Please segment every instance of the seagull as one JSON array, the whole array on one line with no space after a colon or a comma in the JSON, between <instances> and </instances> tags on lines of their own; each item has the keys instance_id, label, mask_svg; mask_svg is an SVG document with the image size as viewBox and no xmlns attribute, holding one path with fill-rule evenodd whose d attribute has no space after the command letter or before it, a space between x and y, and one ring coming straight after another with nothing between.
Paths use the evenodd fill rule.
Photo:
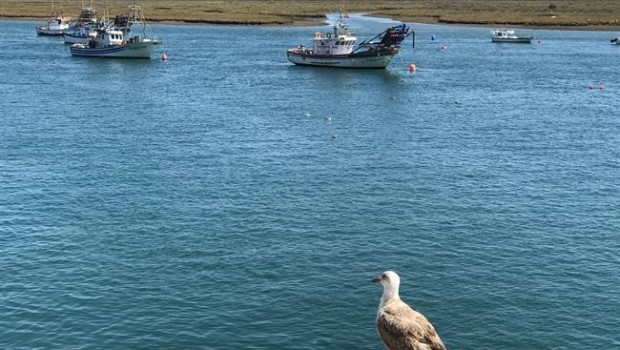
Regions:
<instances>
[{"instance_id":1,"label":"seagull","mask_svg":"<svg viewBox=\"0 0 620 350\"><path fill-rule=\"evenodd\" d=\"M376 320L377 331L381 339L388 350L447 350L431 323L421 314L414 310L400 299L399 292L400 278L394 271L385 271L378 277L372 280L373 283L379 283L384 287L379 307Z\"/></svg>"}]
</instances>

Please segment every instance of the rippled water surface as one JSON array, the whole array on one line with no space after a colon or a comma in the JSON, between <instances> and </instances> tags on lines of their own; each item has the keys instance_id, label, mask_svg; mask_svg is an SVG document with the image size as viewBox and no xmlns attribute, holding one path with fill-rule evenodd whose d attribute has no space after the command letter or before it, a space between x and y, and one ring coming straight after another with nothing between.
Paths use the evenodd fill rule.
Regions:
<instances>
[{"instance_id":1,"label":"rippled water surface","mask_svg":"<svg viewBox=\"0 0 620 350\"><path fill-rule=\"evenodd\" d=\"M360 71L294 67L286 61L285 49L308 43L317 28L194 26L154 25L151 30L165 40L151 61L74 59L59 39L36 37L32 22L4 21L0 23L0 73L0 349L382 349L373 325L381 290L369 281L383 270L394 269L402 276L401 297L429 317L450 349L620 349L620 131L618 63L620 48L609 43L615 32L521 31L536 36L532 45L491 44L487 28L416 25L416 49L407 46L385 71ZM353 17L351 23L360 38L368 38L392 24L387 21ZM415 76L406 71L411 62L418 66ZM165 50L168 62L157 59Z\"/></svg>"}]
</instances>

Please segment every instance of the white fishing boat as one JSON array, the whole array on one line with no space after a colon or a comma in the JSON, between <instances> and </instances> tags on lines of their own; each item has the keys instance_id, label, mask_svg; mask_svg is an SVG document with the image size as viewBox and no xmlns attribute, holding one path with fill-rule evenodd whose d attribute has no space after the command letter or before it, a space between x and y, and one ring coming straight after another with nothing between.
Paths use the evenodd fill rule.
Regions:
<instances>
[{"instance_id":1,"label":"white fishing boat","mask_svg":"<svg viewBox=\"0 0 620 350\"><path fill-rule=\"evenodd\" d=\"M97 24L82 24L77 26L70 28L64 31L63 34L65 44L75 44L77 43L82 44L86 44L92 39L96 36L97 32L96 33Z\"/></svg>"},{"instance_id":2,"label":"white fishing boat","mask_svg":"<svg viewBox=\"0 0 620 350\"><path fill-rule=\"evenodd\" d=\"M114 22L110 22L105 27L95 29L95 35L89 39L87 43L78 43L71 45L70 49L72 56L91 57L132 58L151 58L154 48L162 42L159 38L152 38L147 35L147 29L142 10L140 6L131 5L130 10L131 14L124 28L115 26ZM129 36L131 25L141 25L142 34Z\"/></svg>"},{"instance_id":3,"label":"white fishing boat","mask_svg":"<svg viewBox=\"0 0 620 350\"><path fill-rule=\"evenodd\" d=\"M36 32L38 35L55 36L62 36L65 29L69 28L68 20L67 22L63 15L62 10L56 10L52 0L52 17L48 19L46 25L40 25L35 27Z\"/></svg>"},{"instance_id":4,"label":"white fishing boat","mask_svg":"<svg viewBox=\"0 0 620 350\"><path fill-rule=\"evenodd\" d=\"M70 22L70 27L63 31L63 35L65 44L76 44L74 43L86 44L96 33L95 29L99 27L103 27L103 25L97 22L97 15L95 10L91 7L85 8L83 7L80 12L79 16L74 21Z\"/></svg>"},{"instance_id":5,"label":"white fishing boat","mask_svg":"<svg viewBox=\"0 0 620 350\"><path fill-rule=\"evenodd\" d=\"M49 19L45 25L36 26L35 28L37 35L48 36L63 36L63 30L69 29L69 25L64 19L61 15Z\"/></svg>"},{"instance_id":6,"label":"white fishing boat","mask_svg":"<svg viewBox=\"0 0 620 350\"><path fill-rule=\"evenodd\" d=\"M63 36L63 30L69 29L69 24L67 20L63 16L62 10L56 8L53 1L51 2L52 10L52 17L48 19L46 24L37 26L35 28L37 34L44 36Z\"/></svg>"},{"instance_id":7,"label":"white fishing boat","mask_svg":"<svg viewBox=\"0 0 620 350\"><path fill-rule=\"evenodd\" d=\"M514 30L504 29L495 29L491 31L491 38L492 42L501 43L531 43L533 36L518 36Z\"/></svg>"},{"instance_id":8,"label":"white fishing boat","mask_svg":"<svg viewBox=\"0 0 620 350\"><path fill-rule=\"evenodd\" d=\"M302 45L287 50L287 57L289 61L297 65L318 66L349 68L385 68L400 50L402 41L413 33L405 23L387 29L373 38L356 45L357 38L340 15L333 27L333 31L325 33L315 32L313 39L313 47L309 48Z\"/></svg>"}]
</instances>

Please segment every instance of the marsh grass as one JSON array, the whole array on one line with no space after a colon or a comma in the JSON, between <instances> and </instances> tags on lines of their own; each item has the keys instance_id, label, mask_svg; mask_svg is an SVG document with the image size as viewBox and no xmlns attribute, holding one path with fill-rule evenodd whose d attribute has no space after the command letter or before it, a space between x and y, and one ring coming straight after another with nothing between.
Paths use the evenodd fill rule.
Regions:
<instances>
[{"instance_id":1,"label":"marsh grass","mask_svg":"<svg viewBox=\"0 0 620 350\"><path fill-rule=\"evenodd\" d=\"M402 20L410 21L492 25L504 24L545 27L620 28L620 0L527 0L523 1L509 0L398 0L372 1L365 0L355 1L350 0L346 2L346 12L360 12ZM339 0L300 0L296 1L284 0L232 0L228 1L188 0L144 0L137 3L143 5L148 21L167 21L197 23L264 24L283 25L294 25L314 23L325 18L326 13L337 12L344 4ZM1 0L0 5L0 17L19 18L45 18L51 15L51 0ZM107 0L94 0L94 7L101 13L107 8L110 16L123 12L130 0ZM74 16L78 14L82 1L74 0L55 0L55 4L62 9L65 16Z\"/></svg>"}]
</instances>

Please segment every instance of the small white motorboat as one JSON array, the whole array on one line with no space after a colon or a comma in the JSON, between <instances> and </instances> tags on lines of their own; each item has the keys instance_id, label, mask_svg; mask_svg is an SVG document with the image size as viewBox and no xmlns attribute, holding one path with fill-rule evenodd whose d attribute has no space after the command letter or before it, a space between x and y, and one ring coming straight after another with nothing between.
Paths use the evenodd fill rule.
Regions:
<instances>
[{"instance_id":1,"label":"small white motorboat","mask_svg":"<svg viewBox=\"0 0 620 350\"><path fill-rule=\"evenodd\" d=\"M518 36L514 30L504 29L495 29L491 31L491 38L492 42L501 43L531 43L533 36Z\"/></svg>"}]
</instances>

